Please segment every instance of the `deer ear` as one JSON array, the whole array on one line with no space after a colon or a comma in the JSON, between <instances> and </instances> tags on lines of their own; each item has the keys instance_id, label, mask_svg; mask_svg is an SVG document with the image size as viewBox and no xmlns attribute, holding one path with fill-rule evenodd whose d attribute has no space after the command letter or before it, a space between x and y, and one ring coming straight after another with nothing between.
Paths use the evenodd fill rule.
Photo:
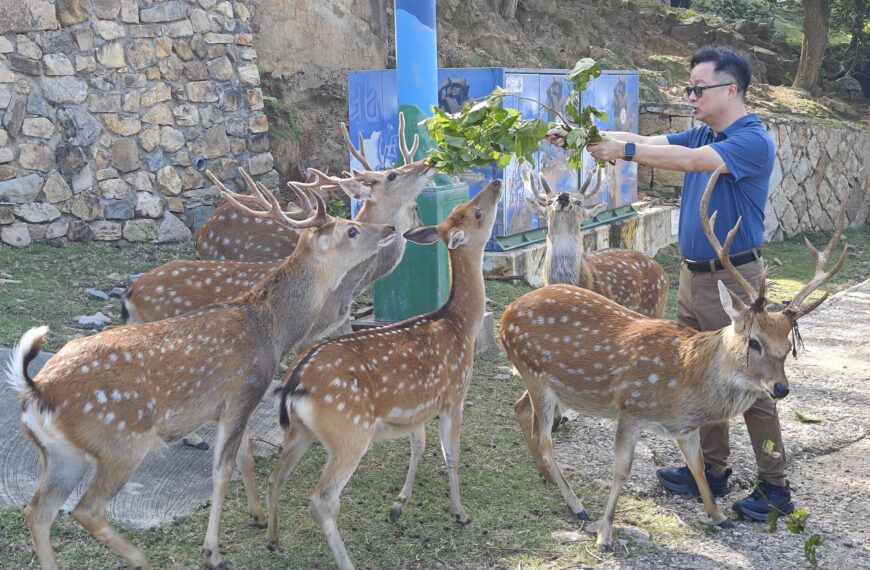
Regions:
<instances>
[{"instance_id":1,"label":"deer ear","mask_svg":"<svg viewBox=\"0 0 870 570\"><path fill-rule=\"evenodd\" d=\"M463 229L457 229L450 234L449 239L447 245L448 249L453 250L469 242Z\"/></svg>"},{"instance_id":2,"label":"deer ear","mask_svg":"<svg viewBox=\"0 0 870 570\"><path fill-rule=\"evenodd\" d=\"M350 197L357 200L368 200L371 196L371 187L356 179L344 179L339 181L340 188Z\"/></svg>"},{"instance_id":3,"label":"deer ear","mask_svg":"<svg viewBox=\"0 0 870 570\"><path fill-rule=\"evenodd\" d=\"M584 208L584 214L587 219L591 219L606 209L607 205L605 204L600 204L588 209Z\"/></svg>"},{"instance_id":4,"label":"deer ear","mask_svg":"<svg viewBox=\"0 0 870 570\"><path fill-rule=\"evenodd\" d=\"M541 215L546 215L546 210L542 204L535 198L529 196L525 196L525 200L532 210L537 213Z\"/></svg>"},{"instance_id":5,"label":"deer ear","mask_svg":"<svg viewBox=\"0 0 870 570\"><path fill-rule=\"evenodd\" d=\"M735 325L743 321L741 318L748 308L739 297L727 288L721 280L716 283L718 285L720 301L725 312Z\"/></svg>"},{"instance_id":6,"label":"deer ear","mask_svg":"<svg viewBox=\"0 0 870 570\"><path fill-rule=\"evenodd\" d=\"M331 246L334 231L336 227L336 221L331 221L315 229L314 244L319 251L325 251Z\"/></svg>"},{"instance_id":7,"label":"deer ear","mask_svg":"<svg viewBox=\"0 0 870 570\"><path fill-rule=\"evenodd\" d=\"M412 242L423 245L427 245L437 242L440 238L436 226L425 226L407 231L403 235L404 238Z\"/></svg>"}]
</instances>

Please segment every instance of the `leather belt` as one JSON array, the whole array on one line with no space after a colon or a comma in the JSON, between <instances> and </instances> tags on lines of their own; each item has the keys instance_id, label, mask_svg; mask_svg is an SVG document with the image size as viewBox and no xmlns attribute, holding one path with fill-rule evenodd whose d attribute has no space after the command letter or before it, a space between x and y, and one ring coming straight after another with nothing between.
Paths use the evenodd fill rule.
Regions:
<instances>
[{"instance_id":1,"label":"leather belt","mask_svg":"<svg viewBox=\"0 0 870 570\"><path fill-rule=\"evenodd\" d=\"M703 261L696 261L685 259L684 260L688 269L693 272L711 272L725 269L719 259ZM729 256L732 265L736 267L741 265L746 264L761 258L762 256L760 248L756 248L745 252Z\"/></svg>"}]
</instances>

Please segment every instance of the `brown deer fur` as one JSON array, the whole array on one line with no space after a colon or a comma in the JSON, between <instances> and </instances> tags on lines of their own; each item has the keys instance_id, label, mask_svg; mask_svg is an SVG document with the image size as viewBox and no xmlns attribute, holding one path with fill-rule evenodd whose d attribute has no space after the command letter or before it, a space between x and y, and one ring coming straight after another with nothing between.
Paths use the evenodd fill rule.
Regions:
<instances>
[{"instance_id":1,"label":"brown deer fur","mask_svg":"<svg viewBox=\"0 0 870 570\"><path fill-rule=\"evenodd\" d=\"M630 472L635 445L643 430L652 430L677 440L699 488L707 515L719 526L732 525L715 504L705 477L698 430L703 423L724 421L745 411L759 396L785 397L789 384L784 372L784 359L793 349L789 337L797 317L809 311L795 305L778 314L764 309L763 290L755 292L730 263L727 252L740 221L721 246L713 233L715 214L707 220L708 201L719 171L710 180L700 207L708 237L726 268L755 302L748 307L719 281L720 299L733 324L714 332L700 332L674 322L649 319L591 291L567 285L548 286L525 295L508 306L501 320L501 337L508 356L520 374L528 392L517 403L517 415L538 470L545 477L556 482L568 506L579 518L589 520L584 508L561 473L554 459L550 427L557 404L596 416L614 418L617 422L613 482L603 518L593 528L597 529L597 544L603 549L611 549L613 521L618 495ZM823 255L811 250L817 258L816 276L795 299L803 299L809 290L828 280L843 265L846 250L830 271L823 271L826 261L842 230L844 213L841 209L839 226ZM530 399L531 414L524 408Z\"/></svg>"},{"instance_id":2,"label":"brown deer fur","mask_svg":"<svg viewBox=\"0 0 870 570\"><path fill-rule=\"evenodd\" d=\"M410 436L412 447L411 461L404 486L390 513L390 519L397 520L411 495L412 484L425 443L425 422L437 415L444 458L447 465L453 514L462 525L469 521L460 501L458 472L460 431L464 398L472 376L474 340L483 319L486 301L482 271L483 249L493 229L501 182L492 182L470 202L459 206L438 226L410 231L407 238L422 243L431 243L439 238L448 244L452 281L450 297L440 309L390 326L361 331L316 345L300 358L290 372L282 393L281 422L286 429L282 453L270 478L268 500L269 522L267 538L270 548L277 547L277 502L287 477L314 440L321 442L330 454L322 476L311 496L311 513L317 525L324 532L340 568L346 570L353 566L336 527L340 494L373 440Z\"/></svg>"},{"instance_id":3,"label":"brown deer fur","mask_svg":"<svg viewBox=\"0 0 870 570\"><path fill-rule=\"evenodd\" d=\"M242 470L253 483L252 458L246 435L246 422L270 383L278 360L297 342L320 311L329 291L337 286L347 269L371 256L396 235L393 227L327 219L323 202L318 197L318 211L311 219L295 224L297 228L313 227L301 233L297 248L267 280L236 300L204 308L191 314L137 326L122 326L70 342L48 361L34 380L27 377L26 368L41 344L47 328L32 329L22 337L10 365L10 380L21 400L23 429L40 452L42 471L35 494L26 509L26 518L40 563L44 569L57 568L49 538L52 519L84 473L88 460L95 464L95 474L71 516L133 567L149 568L145 554L107 524L106 507L148 451L179 439L209 421L217 421L211 511L203 549L210 568L223 568L218 547L220 518L225 492L241 442L248 448L238 454ZM264 514L253 489L249 489L249 512L259 520Z\"/></svg>"}]
</instances>

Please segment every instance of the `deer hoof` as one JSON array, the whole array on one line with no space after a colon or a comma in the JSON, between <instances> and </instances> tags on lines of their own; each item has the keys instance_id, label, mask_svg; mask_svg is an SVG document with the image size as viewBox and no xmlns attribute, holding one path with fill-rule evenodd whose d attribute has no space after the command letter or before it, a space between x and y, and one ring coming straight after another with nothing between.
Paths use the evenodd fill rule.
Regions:
<instances>
[{"instance_id":1,"label":"deer hoof","mask_svg":"<svg viewBox=\"0 0 870 570\"><path fill-rule=\"evenodd\" d=\"M268 550L273 552L277 550L278 548L278 541L273 539L268 539L266 543L266 546Z\"/></svg>"},{"instance_id":2,"label":"deer hoof","mask_svg":"<svg viewBox=\"0 0 870 570\"><path fill-rule=\"evenodd\" d=\"M390 523L396 523L402 515L403 511L402 507L395 506L389 511L388 519Z\"/></svg>"},{"instance_id":3,"label":"deer hoof","mask_svg":"<svg viewBox=\"0 0 870 570\"><path fill-rule=\"evenodd\" d=\"M201 441L197 443L192 443L186 439L181 440L185 445L201 450L205 451L209 449L209 445L206 441Z\"/></svg>"},{"instance_id":4,"label":"deer hoof","mask_svg":"<svg viewBox=\"0 0 870 570\"><path fill-rule=\"evenodd\" d=\"M718 523L717 522L717 526L721 528L728 529L735 528L735 523L729 519L726 518L726 519Z\"/></svg>"},{"instance_id":5,"label":"deer hoof","mask_svg":"<svg viewBox=\"0 0 870 570\"><path fill-rule=\"evenodd\" d=\"M575 512L575 516L580 520L585 521L590 521L592 520L589 516L585 510L583 510L576 513Z\"/></svg>"},{"instance_id":6,"label":"deer hoof","mask_svg":"<svg viewBox=\"0 0 870 570\"><path fill-rule=\"evenodd\" d=\"M262 529L267 528L267 523L262 517L256 516L252 516L252 524L254 527Z\"/></svg>"},{"instance_id":7,"label":"deer hoof","mask_svg":"<svg viewBox=\"0 0 870 570\"><path fill-rule=\"evenodd\" d=\"M457 523L464 527L471 523L472 521L473 520L469 517L465 517L463 520L462 515L455 515L455 516Z\"/></svg>"},{"instance_id":8,"label":"deer hoof","mask_svg":"<svg viewBox=\"0 0 870 570\"><path fill-rule=\"evenodd\" d=\"M606 543L598 545L600 551L605 552L612 552L613 548L611 543Z\"/></svg>"},{"instance_id":9,"label":"deer hoof","mask_svg":"<svg viewBox=\"0 0 870 570\"><path fill-rule=\"evenodd\" d=\"M225 564L221 562L216 565L210 564L208 564L208 569L211 570L228 570L226 565Z\"/></svg>"}]
</instances>

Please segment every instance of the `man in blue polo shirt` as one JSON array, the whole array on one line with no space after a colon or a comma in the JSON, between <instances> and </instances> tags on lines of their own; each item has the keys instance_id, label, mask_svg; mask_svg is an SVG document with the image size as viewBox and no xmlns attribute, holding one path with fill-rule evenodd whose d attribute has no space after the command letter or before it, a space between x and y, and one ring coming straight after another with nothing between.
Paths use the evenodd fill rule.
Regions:
<instances>
[{"instance_id":1,"label":"man in blue polo shirt","mask_svg":"<svg viewBox=\"0 0 870 570\"><path fill-rule=\"evenodd\" d=\"M587 147L592 156L599 160L633 160L648 166L686 172L679 220L679 246L684 259L680 272L677 315L677 321L699 330L716 330L731 324L720 303L717 284L720 280L747 304L752 302L728 272L716 266L717 256L704 233L698 213L701 197L712 172L724 164L725 168L714 188L708 213L718 211L714 232L721 242L740 216L743 220L730 248L732 264L757 290L763 270L760 248L764 237L764 211L774 159L773 143L757 117L746 113L745 98L751 77L751 67L744 55L728 47L704 47L695 52L691 61L690 87L686 89L695 120L706 124L670 135L644 136L626 132L604 132L605 141ZM771 509L790 514L794 509L785 475L785 457L779 421L772 398L762 397L744 415L757 461L759 484L752 494L734 503L735 512L750 519L765 521ZM728 423L705 425L701 430L701 446L706 466L706 476L715 497L728 494L727 480L732 470L726 466L730 450ZM663 485L674 492L700 494L690 470L685 467L659 469L657 475ZM559 147L564 142L565 130L557 128L548 133L551 142ZM768 439L774 442L778 456L763 453L763 444Z\"/></svg>"}]
</instances>

